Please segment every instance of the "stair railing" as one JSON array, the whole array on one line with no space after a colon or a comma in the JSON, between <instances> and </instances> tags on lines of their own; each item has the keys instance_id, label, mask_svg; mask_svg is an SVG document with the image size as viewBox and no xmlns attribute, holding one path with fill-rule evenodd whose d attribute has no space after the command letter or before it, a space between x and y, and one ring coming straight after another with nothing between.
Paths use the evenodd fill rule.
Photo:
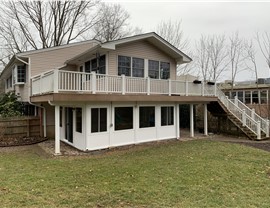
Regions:
<instances>
[{"instance_id":1,"label":"stair railing","mask_svg":"<svg viewBox=\"0 0 270 208\"><path fill-rule=\"evenodd\" d=\"M235 96L234 99L234 103L241 109L245 109L247 115L248 115L256 121L260 121L262 133L263 131L266 135L266 137L269 137L269 120L267 119L265 119L260 116L256 113L254 109L251 109L240 100L239 100L237 96Z\"/></svg>"},{"instance_id":2,"label":"stair railing","mask_svg":"<svg viewBox=\"0 0 270 208\"><path fill-rule=\"evenodd\" d=\"M251 117L251 116L246 113L246 109L242 109L228 98L221 90L217 88L216 91L216 95L218 98L227 109L242 123L242 125L246 127L250 130L256 135L258 140L262 139L261 138L261 121L257 121Z\"/></svg>"}]
</instances>

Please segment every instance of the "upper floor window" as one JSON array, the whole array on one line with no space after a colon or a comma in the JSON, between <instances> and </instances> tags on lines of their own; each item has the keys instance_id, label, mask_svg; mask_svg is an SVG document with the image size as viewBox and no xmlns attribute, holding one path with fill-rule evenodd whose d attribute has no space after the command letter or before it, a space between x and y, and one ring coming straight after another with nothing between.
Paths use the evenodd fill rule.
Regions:
<instances>
[{"instance_id":1,"label":"upper floor window","mask_svg":"<svg viewBox=\"0 0 270 208\"><path fill-rule=\"evenodd\" d=\"M13 81L15 84L24 83L26 82L26 66L25 64L23 65L17 65L13 70L13 74L14 78Z\"/></svg>"},{"instance_id":2,"label":"upper floor window","mask_svg":"<svg viewBox=\"0 0 270 208\"><path fill-rule=\"evenodd\" d=\"M148 69L149 67L148 71L148 75L150 78L159 79L159 61L149 60L148 65Z\"/></svg>"},{"instance_id":3,"label":"upper floor window","mask_svg":"<svg viewBox=\"0 0 270 208\"><path fill-rule=\"evenodd\" d=\"M95 72L98 74L105 74L106 72L106 57L107 56L103 55L97 58L95 58L89 61L85 62L85 72L89 73L94 71Z\"/></svg>"},{"instance_id":4,"label":"upper floor window","mask_svg":"<svg viewBox=\"0 0 270 208\"><path fill-rule=\"evenodd\" d=\"M144 59L138 58L132 58L132 76L135 77L144 77Z\"/></svg>"},{"instance_id":5,"label":"upper floor window","mask_svg":"<svg viewBox=\"0 0 270 208\"><path fill-rule=\"evenodd\" d=\"M166 62L160 62L160 78L163 79L169 79L170 77L170 63Z\"/></svg>"},{"instance_id":6,"label":"upper floor window","mask_svg":"<svg viewBox=\"0 0 270 208\"><path fill-rule=\"evenodd\" d=\"M123 74L127 76L131 76L131 57L123 56L118 56L118 75L122 75Z\"/></svg>"},{"instance_id":7,"label":"upper floor window","mask_svg":"<svg viewBox=\"0 0 270 208\"><path fill-rule=\"evenodd\" d=\"M118 56L118 75L122 75L123 74L127 76L138 77L144 77L144 59L140 58L124 56Z\"/></svg>"},{"instance_id":8,"label":"upper floor window","mask_svg":"<svg viewBox=\"0 0 270 208\"><path fill-rule=\"evenodd\" d=\"M149 60L148 63L148 75L150 78L159 79L169 79L170 77L170 63L166 62L161 62L153 60Z\"/></svg>"}]
</instances>

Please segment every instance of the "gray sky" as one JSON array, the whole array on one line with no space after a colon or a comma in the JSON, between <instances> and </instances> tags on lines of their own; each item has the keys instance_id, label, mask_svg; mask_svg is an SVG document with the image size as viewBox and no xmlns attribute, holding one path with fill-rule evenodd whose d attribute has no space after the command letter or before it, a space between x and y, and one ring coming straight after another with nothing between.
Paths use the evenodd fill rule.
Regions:
<instances>
[{"instance_id":1,"label":"gray sky","mask_svg":"<svg viewBox=\"0 0 270 208\"><path fill-rule=\"evenodd\" d=\"M257 31L262 32L266 31L270 32L270 2L244 2L240 1L236 2L212 2L207 2L199 1L195 2L171 1L163 1L159 0L151 1L141 1L143 0L132 1L106 0L106 2L115 2L119 3L128 11L131 16L130 22L133 26L137 26L143 29L143 32L147 32L154 31L156 26L160 21L173 20L182 20L182 28L184 32L184 36L188 38L192 41L195 39L198 40L202 34L206 35L211 34L222 34L229 35L238 30L240 36L246 38L254 38ZM266 64L259 51L258 50L258 55L259 77L269 77L269 71ZM243 72L237 76L237 80L254 79L254 74L247 72ZM230 79L229 74L222 79Z\"/></svg>"}]
</instances>

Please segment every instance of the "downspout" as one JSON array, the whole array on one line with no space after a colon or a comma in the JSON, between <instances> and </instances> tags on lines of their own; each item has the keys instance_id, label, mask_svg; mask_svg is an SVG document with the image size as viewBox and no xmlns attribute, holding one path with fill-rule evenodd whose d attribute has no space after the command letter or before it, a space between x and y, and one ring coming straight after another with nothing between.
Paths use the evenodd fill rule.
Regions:
<instances>
[{"instance_id":1,"label":"downspout","mask_svg":"<svg viewBox=\"0 0 270 208\"><path fill-rule=\"evenodd\" d=\"M30 101L28 101L30 105L31 104L32 105L43 109L43 114L44 112L43 119L43 123L44 125L43 124L44 137L46 138L47 137L46 128L47 124L46 113L46 108L43 106L35 104Z\"/></svg>"}]
</instances>

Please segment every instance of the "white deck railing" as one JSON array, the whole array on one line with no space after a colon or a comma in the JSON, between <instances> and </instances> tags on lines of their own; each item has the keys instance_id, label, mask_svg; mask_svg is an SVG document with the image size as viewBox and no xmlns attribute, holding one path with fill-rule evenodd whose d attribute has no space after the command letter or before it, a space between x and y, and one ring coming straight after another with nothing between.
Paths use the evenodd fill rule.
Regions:
<instances>
[{"instance_id":1,"label":"white deck railing","mask_svg":"<svg viewBox=\"0 0 270 208\"><path fill-rule=\"evenodd\" d=\"M140 78L123 76L116 76L92 73L91 73L57 70L52 70L31 78L32 86L32 95L38 95L47 93L70 92L85 92L94 94L99 93L135 94L142 94L151 95L160 94L164 95L199 96L217 96L218 98L223 104L238 120L242 122L242 125L250 129L253 133L257 135L257 139L261 139L261 131L265 133L268 138L269 136L269 121L262 118L236 98L234 102L227 98L222 91L216 87L216 84L212 85L204 83L195 84L195 83L186 81L170 80L162 80L147 78Z\"/></svg>"},{"instance_id":2,"label":"white deck railing","mask_svg":"<svg viewBox=\"0 0 270 208\"><path fill-rule=\"evenodd\" d=\"M54 93L63 92L86 92L94 94L99 93L107 93L130 94L145 94L149 95L158 94L168 95L197 96L215 96L215 91L216 85L209 85L205 83L195 84L192 82L173 80L162 80L147 78L138 78L134 77L105 75L101 74L80 72L57 70L53 70L46 73L38 75L39 76L32 77L32 95L37 95L54 92Z\"/></svg>"}]
</instances>

